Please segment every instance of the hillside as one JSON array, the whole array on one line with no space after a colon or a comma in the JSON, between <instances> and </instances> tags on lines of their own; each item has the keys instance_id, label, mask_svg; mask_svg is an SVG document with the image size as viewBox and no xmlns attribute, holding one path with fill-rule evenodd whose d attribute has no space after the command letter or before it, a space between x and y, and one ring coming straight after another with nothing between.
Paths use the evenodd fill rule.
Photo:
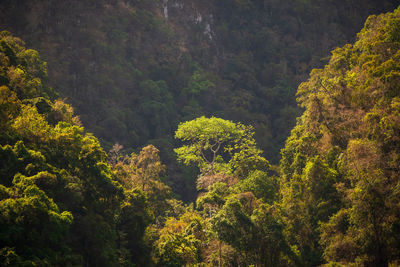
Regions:
<instances>
[{"instance_id":1,"label":"hillside","mask_svg":"<svg viewBox=\"0 0 400 267\"><path fill-rule=\"evenodd\" d=\"M369 16L354 42L333 49L325 65L320 68L314 68L297 89L296 99L302 110L281 151L279 165L270 164L258 142L260 129L248 124L219 117L218 111L211 116L200 116L208 107L206 93L219 93L219 82L228 82L196 61L191 61L193 71L178 99L185 100L192 109L183 120L187 105L181 109L169 85L173 76L166 75L165 80L139 79L145 73L136 68L140 94L136 100L139 107L134 113L152 130L153 117L175 129L162 143L159 138L147 140L163 147L164 152L151 143L132 153L115 143L107 154L100 141L86 129L72 107L48 86L50 69L36 50L27 48L25 43L6 30L0 33L0 266L297 266L322 266L326 267L359 266L399 266L400 260L400 6L392 12ZM160 10L139 19L141 23L152 14L165 21L153 27L172 27L173 11L165 0L162 13L155 2L146 2L146 10ZM100 92L90 91L94 99L86 101L117 101L113 94L108 98ZM235 1L243 11L250 11L256 2ZM133 10L129 3L108 3L109 12L115 7ZM157 116L157 112L149 112L147 118L140 111L161 106L167 108ZM177 124L168 119L168 108L175 112ZM212 40L216 34L207 30L198 32ZM231 17L246 30L246 20ZM182 196L196 200L186 204L178 199ZM166 182L174 181L182 187L171 188ZM227 42L226 47L234 54L235 45ZM169 160L176 159L177 164L163 160L163 153ZM235 92L234 82L226 88ZM178 9L185 9L183 5L172 5ZM220 97L230 97L226 90ZM210 68L219 64L209 63ZM246 115L244 108L239 114Z\"/></svg>"},{"instance_id":2,"label":"hillside","mask_svg":"<svg viewBox=\"0 0 400 267\"><path fill-rule=\"evenodd\" d=\"M109 0L91 1L45 1L3 0L0 6L0 28L11 32L25 40L29 46L39 51L49 66L47 83L69 103L73 105L87 129L99 137L108 151L115 142L123 145L127 154L147 144L155 144L161 151L161 157L168 166L168 181L183 199L193 200L195 195L193 177L184 173L193 172L175 164L176 160L171 148L177 144L172 137L179 122L189 120L202 115L212 115L253 125L256 130L256 139L268 159L276 165L279 160L279 151L301 111L296 105L295 94L297 86L304 80L311 69L325 64L330 50L352 41L368 15L393 10L399 2L394 0L376 1L306 1L302 0L280 1L241 0L229 1L185 1L181 0L147 1L130 0L126 1Z\"/></svg>"},{"instance_id":3,"label":"hillside","mask_svg":"<svg viewBox=\"0 0 400 267\"><path fill-rule=\"evenodd\" d=\"M368 18L355 43L333 50L329 63L322 69L313 69L308 80L300 85L297 93L299 102L305 109L282 150L280 192L283 218L288 228L288 241L301 250L301 261L307 265L314 265L322 263L322 258L328 262L338 262L346 266L387 266L391 262L398 263L399 236L398 227L399 223L400 147L399 139L400 129L400 72L399 58L400 54L400 8L391 13Z\"/></svg>"}]
</instances>

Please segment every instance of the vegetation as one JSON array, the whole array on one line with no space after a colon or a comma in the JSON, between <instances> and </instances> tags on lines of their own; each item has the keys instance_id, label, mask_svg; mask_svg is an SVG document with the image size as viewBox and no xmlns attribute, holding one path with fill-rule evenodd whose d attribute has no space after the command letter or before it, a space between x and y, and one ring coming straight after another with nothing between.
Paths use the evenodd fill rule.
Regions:
<instances>
[{"instance_id":1,"label":"vegetation","mask_svg":"<svg viewBox=\"0 0 400 267\"><path fill-rule=\"evenodd\" d=\"M179 123L203 116L222 118L254 126L254 137L266 158L273 164L279 164L280 157L279 152L302 111L296 104L295 95L298 84L305 81L311 69L325 65L330 50L352 41L368 15L393 10L398 4L397 0L349 0L326 1L294 0L201 0L171 0L167 1L112 0L28 1L2 0L0 6L0 30L7 30L24 39L30 47L37 49L49 65L48 82L67 102L73 105L87 129L98 137L105 149L109 151L116 142L123 145L127 153L139 152L138 148L153 144L160 150L160 157L166 165L166 179L176 194L186 201L194 201L196 197L194 174L192 170L177 164L173 148L177 145L173 137Z\"/></svg>"},{"instance_id":2,"label":"vegetation","mask_svg":"<svg viewBox=\"0 0 400 267\"><path fill-rule=\"evenodd\" d=\"M281 192L285 218L292 232L289 236L292 244L297 246L304 254L304 263L323 262L321 256L328 262L338 262L344 265L385 266L398 260L396 255L399 232L395 230L398 223L398 210L393 204L399 200L396 191L400 173L398 167L399 145L397 141L399 132L398 89L398 72L400 8L393 13L369 17L355 44L333 50L329 64L323 69L313 71L308 81L300 85L298 93L299 100L305 111L283 149L281 165L282 169ZM312 231L307 230L312 225Z\"/></svg>"},{"instance_id":3,"label":"vegetation","mask_svg":"<svg viewBox=\"0 0 400 267\"><path fill-rule=\"evenodd\" d=\"M0 32L0 266L398 266L400 262L400 165L400 7L392 12L369 17L354 43L335 49L324 68L312 70L308 80L300 84L296 98L304 111L282 149L280 166L271 166L256 143L257 135L254 127L230 120L216 117L192 116L201 110L203 92L217 91L218 79L212 80L212 75L194 62L192 73L180 96L187 99L187 120L178 124L175 120L180 118L167 82L160 79L142 79L138 85L142 89L136 114L154 132L149 134L156 138L174 121L176 143L175 154L182 167L197 184L196 201L184 204L168 185L168 166L161 160L160 151L151 143L134 152L115 142L107 154L95 136L86 132L75 110L46 85L47 67L35 50L25 48L24 42L7 31ZM231 11L236 23L246 23L257 1L235 1L241 16ZM116 28L112 35L117 38L120 34ZM302 1L305 6L310 6L310 2ZM155 120L146 120L151 115Z\"/></svg>"},{"instance_id":4,"label":"vegetation","mask_svg":"<svg viewBox=\"0 0 400 267\"><path fill-rule=\"evenodd\" d=\"M251 127L247 127L239 123L235 123L214 117L210 118L201 117L194 120L180 124L176 132L175 137L185 141L189 141L190 145L185 145L175 150L178 160L189 166L192 163L196 163L200 169L202 175L214 175L218 173L230 174L245 178L249 172L258 168L266 167L268 163L261 155L261 151L257 148L253 136L254 134Z\"/></svg>"},{"instance_id":5,"label":"vegetation","mask_svg":"<svg viewBox=\"0 0 400 267\"><path fill-rule=\"evenodd\" d=\"M74 116L72 107L60 100L53 101L48 97L53 94L51 89L43 85L47 69L36 51L24 48L24 43L7 32L0 32L1 79L1 108L0 165L1 172L0 199L0 241L2 245L0 261L2 266L65 266L69 265L102 266L130 265L146 261L146 248L143 243L143 237L146 226L154 219L152 212L147 206L148 194L139 188L130 186L122 178L130 179L135 183L132 177L124 177L107 163L107 155L93 135L85 133L79 122L79 118ZM135 172L143 181L143 173Z\"/></svg>"}]
</instances>

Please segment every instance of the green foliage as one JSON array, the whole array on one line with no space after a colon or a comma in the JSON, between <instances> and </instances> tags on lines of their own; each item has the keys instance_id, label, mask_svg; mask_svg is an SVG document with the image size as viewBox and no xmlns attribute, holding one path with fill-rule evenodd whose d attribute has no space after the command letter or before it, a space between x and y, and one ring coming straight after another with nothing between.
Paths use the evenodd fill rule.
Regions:
<instances>
[{"instance_id":1,"label":"green foliage","mask_svg":"<svg viewBox=\"0 0 400 267\"><path fill-rule=\"evenodd\" d=\"M1 104L0 171L0 241L2 245L0 258L2 266L59 266L76 265L111 266L130 265L141 262L146 252L142 238L146 227L150 222L151 215L146 206L146 198L142 192L130 192L122 187L106 162L106 154L95 137L83 131L78 118L74 116L72 107L61 100L51 101L47 95L52 91L42 84L42 80L46 78L47 71L37 52L24 49L22 41L2 31L0 41L0 48L2 84L0 98ZM128 235L129 240L124 239Z\"/></svg>"},{"instance_id":2,"label":"green foliage","mask_svg":"<svg viewBox=\"0 0 400 267\"><path fill-rule=\"evenodd\" d=\"M67 2L39 0L33 4L23 1L2 0L0 14L2 27L22 37L46 59L50 67L48 82L75 107L87 129L101 139L107 150L116 142L125 146L129 152L158 140L168 140L168 146L159 147L163 160L168 166L169 180L174 191L190 202L196 196L189 187L194 184L192 180L185 185L179 182L185 178L184 169L177 166L174 156L168 155L168 151L174 144L173 135L177 122L190 120L202 116L217 116L254 126L255 138L268 159L276 165L280 159L279 152L295 123L295 119L301 112L295 101L295 92L299 83L305 80L311 68L320 67L331 49L351 41L368 14L385 12L394 8L397 3L393 0L338 1L319 1L299 0L285 1L215 0L197 1L185 6L171 2L143 1L77 0ZM44 93L50 96L55 95L45 86L46 66L35 50L22 48L23 42L3 31L0 47L0 63L9 67L0 70L0 86L5 85L22 100L38 97ZM392 22L386 40L398 40L398 23ZM165 7L169 17L163 17ZM52 118L49 123L56 124Z\"/></svg>"},{"instance_id":3,"label":"green foliage","mask_svg":"<svg viewBox=\"0 0 400 267\"><path fill-rule=\"evenodd\" d=\"M198 209L203 210L208 214L212 215L221 208L224 203L225 203L226 199L225 199L229 194L228 186L224 183L220 182L215 182L215 183L211 185L207 188L208 192L207 193L203 195L198 197L196 201L196 205Z\"/></svg>"},{"instance_id":4,"label":"green foliage","mask_svg":"<svg viewBox=\"0 0 400 267\"><path fill-rule=\"evenodd\" d=\"M201 261L200 251L201 241L204 241L204 223L202 218L197 214L189 209L178 219L173 218L168 218L164 226L160 231L160 236L156 243L156 248L157 266L173 266L192 265Z\"/></svg>"},{"instance_id":5,"label":"green foliage","mask_svg":"<svg viewBox=\"0 0 400 267\"><path fill-rule=\"evenodd\" d=\"M85 123L110 144L120 140L130 151L150 141L160 147L161 152L152 145L144 146L140 152L125 156L120 145L115 145L108 158L97 138L85 132L71 106L61 100L51 100L56 95L46 86L47 70L37 51L24 48L24 43L7 32L0 32L0 244L0 265L9 266L149 266L318 266L388 266L398 264L400 247L399 227L400 93L398 84L400 75L400 8L389 14L369 17L355 44L335 49L326 67L312 71L308 80L298 87L298 100L304 110L281 153L280 178L271 176L268 162L256 144L256 138L269 155L278 150L299 111L294 102L294 89L311 66L320 65L319 59L332 47L344 42L363 14L375 6L371 0L360 6L350 1L329 2L293 1L234 1L220 0L173 7L169 3L170 17L161 19L156 1L97 2L73 1L67 5L72 14L84 14L74 19L60 10L68 4L39 1L29 8L30 16L24 14L26 6L5 1L0 12L4 21L11 20L17 29L28 25L31 36L40 36L47 56L55 67L50 74L52 83L62 88L77 106ZM183 142L175 151L180 162L200 168L197 184L199 192L196 209L173 198L172 190L164 181L172 181L184 191L195 175L191 170L180 176L172 149L172 133L179 120L198 118L179 124L174 136ZM207 118L201 114L213 114L253 124L255 128L215 117ZM50 12L57 21L43 15L36 16L39 9ZM161 158L167 158L167 167L161 163ZM203 16L204 9L214 16ZM194 20L189 14L196 9Z\"/></svg>"},{"instance_id":6,"label":"green foliage","mask_svg":"<svg viewBox=\"0 0 400 267\"><path fill-rule=\"evenodd\" d=\"M176 151L179 160L186 164L195 163L200 169L201 173L198 179L198 189L203 191L195 202L206 220L209 245L202 250L206 256L204 261L211 265L252 264L270 265L274 266L291 262L294 254L286 242L283 233L283 225L273 202L277 200L277 184L274 178L269 176L266 172L269 166L267 160L261 156L261 152L256 146L251 127L214 117L210 118L202 117L180 124L175 136L188 144L174 150ZM212 253L208 251L213 249L219 251Z\"/></svg>"},{"instance_id":7,"label":"green foliage","mask_svg":"<svg viewBox=\"0 0 400 267\"><path fill-rule=\"evenodd\" d=\"M252 192L256 198L261 199L266 203L271 204L277 199L277 191L278 187L276 177L271 177L264 171L257 170L249 174L250 175L246 179L239 182L234 186L234 191L243 192Z\"/></svg>"},{"instance_id":8,"label":"green foliage","mask_svg":"<svg viewBox=\"0 0 400 267\"><path fill-rule=\"evenodd\" d=\"M251 192L246 192L229 196L221 209L210 221L212 231L215 232L217 238L227 243L241 252L243 256L242 261L247 264L260 264L264 266L275 266L287 264L288 256L291 252L283 236L283 225L279 221L274 211L274 207L256 200Z\"/></svg>"},{"instance_id":9,"label":"green foliage","mask_svg":"<svg viewBox=\"0 0 400 267\"><path fill-rule=\"evenodd\" d=\"M50 175L47 173L41 173L32 177L27 177L20 175L16 175L11 188L8 188L1 185L2 194L0 204L0 222L2 231L1 236L1 243L6 247L16 247L16 249L11 255L9 250L4 258L2 264L9 265L12 256L12 261L24 261L26 265L28 261L32 264L37 264L46 266L67 264L72 259L70 249L66 246L65 241L66 234L73 220L72 214L66 211L60 212L58 206L33 182L38 179L43 180L48 179Z\"/></svg>"},{"instance_id":10,"label":"green foliage","mask_svg":"<svg viewBox=\"0 0 400 267\"><path fill-rule=\"evenodd\" d=\"M125 198L124 202L121 206L121 212L118 218L118 235L119 243L123 246L124 250L120 250L119 255L118 264L124 266L133 263L141 264L146 263L147 259L142 256L147 253L148 248L145 245L143 238L144 233L146 228L150 223L152 219L151 212L148 207L148 202L145 195L142 191L133 189L125 192Z\"/></svg>"},{"instance_id":11,"label":"green foliage","mask_svg":"<svg viewBox=\"0 0 400 267\"><path fill-rule=\"evenodd\" d=\"M174 150L178 156L178 160L187 165L196 163L203 175L214 174L220 172L231 173L245 178L249 172L257 168L268 168L268 161L261 156L261 151L256 146L251 127L247 127L241 124L213 117L209 118L201 117L200 118L180 124L175 134L176 139L177 138L190 143Z\"/></svg>"},{"instance_id":12,"label":"green foliage","mask_svg":"<svg viewBox=\"0 0 400 267\"><path fill-rule=\"evenodd\" d=\"M217 234L217 238L230 244L237 249L247 250L251 250L252 241L251 238L255 233L249 216L251 214L254 197L251 195L241 194L243 195L234 195L228 198L221 210L213 218L211 222L212 228Z\"/></svg>"},{"instance_id":13,"label":"green foliage","mask_svg":"<svg viewBox=\"0 0 400 267\"><path fill-rule=\"evenodd\" d=\"M399 159L398 138L399 130L397 105L399 94L397 80L399 44L395 31L397 31L400 12L398 8L392 13L370 17L354 45L346 45L333 51L329 63L322 69L312 71L309 80L299 86L298 99L305 111L282 151L281 169L283 178L280 187L282 213L286 226L286 235L290 243L299 247L302 264L322 264L321 257L327 262L326 266L385 266L398 261L398 235L398 207L393 203L398 202L397 188L399 175L398 166L393 163Z\"/></svg>"},{"instance_id":14,"label":"green foliage","mask_svg":"<svg viewBox=\"0 0 400 267\"><path fill-rule=\"evenodd\" d=\"M7 86L15 92L20 100L36 97L42 94L52 94L51 90L42 85L42 80L47 76L46 63L41 60L37 51L30 49L25 49L24 44L21 40L12 36L8 31L2 31L0 34L1 41L0 46L2 70L1 73L2 86Z\"/></svg>"},{"instance_id":15,"label":"green foliage","mask_svg":"<svg viewBox=\"0 0 400 267\"><path fill-rule=\"evenodd\" d=\"M212 82L207 79L206 78L204 74L198 70L196 70L190 78L187 87L183 89L184 93L189 95L192 100L195 96L205 91L213 89L215 86Z\"/></svg>"}]
</instances>

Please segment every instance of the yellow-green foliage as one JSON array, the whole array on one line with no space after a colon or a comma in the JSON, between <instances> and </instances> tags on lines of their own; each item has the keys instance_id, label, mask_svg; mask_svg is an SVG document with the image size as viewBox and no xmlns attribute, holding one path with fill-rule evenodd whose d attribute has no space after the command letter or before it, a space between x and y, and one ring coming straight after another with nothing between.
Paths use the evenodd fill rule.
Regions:
<instances>
[{"instance_id":1,"label":"yellow-green foliage","mask_svg":"<svg viewBox=\"0 0 400 267\"><path fill-rule=\"evenodd\" d=\"M398 203L400 199L398 195L400 147L399 99L400 95L400 57L400 8L391 13L369 17L356 42L334 50L330 61L323 69L313 70L308 80L300 85L298 92L298 100L305 110L282 152L281 168L282 172L281 192L282 198L281 204L284 217L287 224L287 235L292 245L299 247L302 260L305 264L323 263L322 258L332 266L339 263L351 266L385 266L398 261L400 231L396 228L400 220Z\"/></svg>"},{"instance_id":2,"label":"yellow-green foliage","mask_svg":"<svg viewBox=\"0 0 400 267\"><path fill-rule=\"evenodd\" d=\"M94 136L86 133L73 113L73 108L62 100L52 101L49 97L52 91L43 84L47 74L46 65L40 58L37 51L25 49L22 41L7 32L0 32L0 39L0 182L0 242L2 246L0 253L0 266L60 266L88 264L94 266L113 266L128 265L146 258L140 253L142 245L141 238L151 217L146 205L146 198L140 190L135 193L123 188L107 163L107 156ZM125 241L124 236L130 237L129 241Z\"/></svg>"},{"instance_id":3,"label":"yellow-green foliage","mask_svg":"<svg viewBox=\"0 0 400 267\"><path fill-rule=\"evenodd\" d=\"M192 164L196 164L203 175L213 175L219 172L226 173L231 173L243 178L247 176L249 172L255 169L268 168L268 161L261 156L261 150L257 148L252 127L242 125L242 124L214 117L207 118L205 116L180 124L175 134L175 137L189 143L174 150L178 156L178 160L187 165Z\"/></svg>"}]
</instances>

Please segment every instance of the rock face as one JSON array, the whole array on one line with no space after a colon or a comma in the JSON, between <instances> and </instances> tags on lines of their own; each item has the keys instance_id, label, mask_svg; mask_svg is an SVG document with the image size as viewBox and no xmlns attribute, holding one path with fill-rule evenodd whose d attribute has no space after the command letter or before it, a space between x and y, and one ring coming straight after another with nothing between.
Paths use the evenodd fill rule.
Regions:
<instances>
[{"instance_id":1,"label":"rock face","mask_svg":"<svg viewBox=\"0 0 400 267\"><path fill-rule=\"evenodd\" d=\"M164 162L174 162L172 135L179 122L195 118L201 115L213 115L253 125L256 130L256 138L270 160L275 163L279 160L279 151L300 113L295 101L295 94L298 84L306 78L311 68L320 66L332 48L350 42L368 15L393 10L397 1L391 0L364 0L350 1L340 0L335 2L294 0L282 2L275 0L156 0L150 1L128 0L91 0L51 1L3 0L0 5L0 28L11 32L25 40L29 46L38 50L49 66L49 84L74 105L85 126L102 139L107 148L118 141L130 151L151 142L160 148ZM171 171L180 180L177 167Z\"/></svg>"}]
</instances>

